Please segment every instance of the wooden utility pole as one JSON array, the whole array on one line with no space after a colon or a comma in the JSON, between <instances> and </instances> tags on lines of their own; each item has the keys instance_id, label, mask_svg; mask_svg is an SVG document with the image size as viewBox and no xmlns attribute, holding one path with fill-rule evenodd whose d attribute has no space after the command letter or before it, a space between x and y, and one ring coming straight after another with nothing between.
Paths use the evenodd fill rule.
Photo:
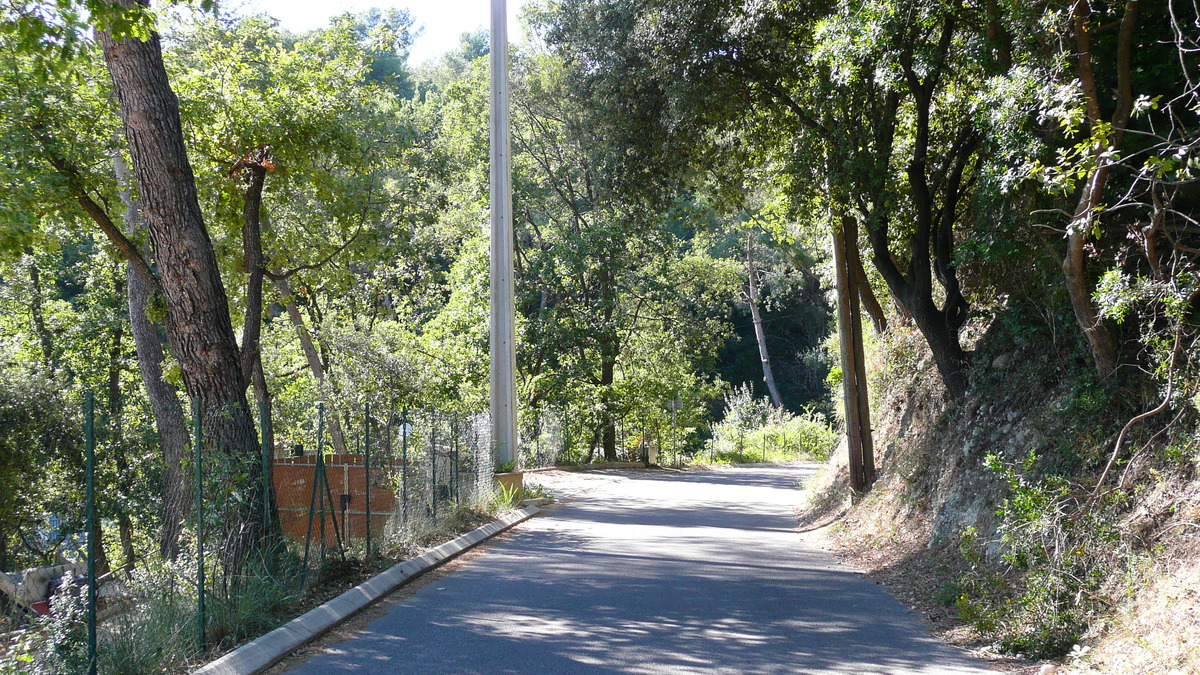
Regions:
<instances>
[{"instance_id":1,"label":"wooden utility pole","mask_svg":"<svg viewBox=\"0 0 1200 675\"><path fill-rule=\"evenodd\" d=\"M515 384L515 345L513 261L513 235L511 189L507 27L506 0L492 0L490 32L491 93L490 116L490 194L491 198L490 289L491 328L490 333L490 404L493 451L497 465L516 461L517 453Z\"/></svg>"},{"instance_id":2,"label":"wooden utility pole","mask_svg":"<svg viewBox=\"0 0 1200 675\"><path fill-rule=\"evenodd\" d=\"M873 442L871 429L859 300L858 280L847 254L848 248L857 246L857 222L851 217L836 217L833 231L833 252L836 280L839 338L843 376L843 396L848 444L850 484L855 493L863 494L874 480Z\"/></svg>"}]
</instances>

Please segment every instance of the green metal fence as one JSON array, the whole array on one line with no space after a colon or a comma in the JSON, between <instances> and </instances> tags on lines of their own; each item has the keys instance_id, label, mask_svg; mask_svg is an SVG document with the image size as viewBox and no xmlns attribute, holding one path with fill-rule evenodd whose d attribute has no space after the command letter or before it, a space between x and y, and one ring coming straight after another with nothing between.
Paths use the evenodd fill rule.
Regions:
<instances>
[{"instance_id":1,"label":"green metal fence","mask_svg":"<svg viewBox=\"0 0 1200 675\"><path fill-rule=\"evenodd\" d=\"M137 672L133 651L141 641L155 640L159 652L172 652L164 669L176 670L214 650L229 648L294 616L297 607L322 597L307 593L327 581L362 578L412 555L435 536L452 536L461 509L481 506L491 498L494 484L487 414L405 409L381 411L365 405L340 419L348 442L342 453L331 446L325 404L316 404L315 445L272 443L266 406L257 411L261 434L254 452L237 458L205 438L205 409L198 400L190 405L190 451L180 464L190 496L178 554L170 559L148 554L101 570L101 540L111 540L116 523L98 514L98 496L117 490L112 473L97 470L97 438L107 433L103 419L97 424L94 395L87 393L82 401L83 513L76 533L66 533L64 540L84 539L83 555L62 565L32 569L0 576L0 672L104 673L115 669ZM303 528L292 527L284 507L290 491L304 493ZM257 530L255 549L231 555L246 527ZM141 548L154 539L152 524L142 523ZM262 514L249 522L246 513Z\"/></svg>"}]
</instances>

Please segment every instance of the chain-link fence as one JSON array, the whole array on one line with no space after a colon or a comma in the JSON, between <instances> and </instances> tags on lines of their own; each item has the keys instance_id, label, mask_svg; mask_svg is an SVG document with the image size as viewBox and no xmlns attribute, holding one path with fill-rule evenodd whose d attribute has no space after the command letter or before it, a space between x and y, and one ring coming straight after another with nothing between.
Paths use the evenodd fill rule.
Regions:
<instances>
[{"instance_id":1,"label":"chain-link fence","mask_svg":"<svg viewBox=\"0 0 1200 675\"><path fill-rule=\"evenodd\" d=\"M172 672L214 650L228 648L264 632L294 616L298 606L321 598L308 590L366 576L474 524L495 498L488 414L421 410L342 410L338 416L318 404L309 426L287 438L274 438L268 409L259 410L257 429L267 431L235 454L207 433L238 414L218 410L218 424L208 424L199 402L190 406L186 451L174 467L161 467L147 486L161 492L159 513L116 519L111 503L131 484L120 475L128 466L110 470L111 452L97 463L96 442L113 436L107 417L97 418L92 396L84 403L82 514L52 514L48 521L63 524L61 529L30 534L52 550L57 563L0 574L0 673ZM341 448L334 447L330 426L338 420ZM161 545L167 529L174 529L171 546Z\"/></svg>"},{"instance_id":2,"label":"chain-link fence","mask_svg":"<svg viewBox=\"0 0 1200 675\"><path fill-rule=\"evenodd\" d=\"M109 401L99 412L89 395L73 435L84 451L67 487L70 497L35 504L52 524L29 532L47 552L41 565L0 575L0 673L171 672L272 629L324 595L320 588L343 587L477 523L485 508L497 500L488 413L358 406L290 408L285 416L273 421L271 411L208 410L197 402L180 412L180 430L173 452L147 410L137 417L112 414L121 408ZM617 461L664 463L679 455L678 433L662 419L643 422L631 416L608 425L561 407L524 411L520 424L519 469L603 461L605 433L615 445ZM237 436L237 429L257 428L258 437ZM134 458L133 443L141 443L141 460Z\"/></svg>"}]
</instances>

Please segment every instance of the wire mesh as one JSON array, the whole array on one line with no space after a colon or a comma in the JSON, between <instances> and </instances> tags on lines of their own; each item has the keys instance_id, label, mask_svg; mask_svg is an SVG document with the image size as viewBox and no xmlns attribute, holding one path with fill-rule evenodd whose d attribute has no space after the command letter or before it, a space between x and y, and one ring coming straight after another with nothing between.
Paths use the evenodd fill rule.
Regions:
<instances>
[{"instance_id":1,"label":"wire mesh","mask_svg":"<svg viewBox=\"0 0 1200 675\"><path fill-rule=\"evenodd\" d=\"M270 410L257 411L258 427L269 431L238 455L206 438L206 424L195 424L196 413L180 405L184 446L165 458L158 487L166 504L128 533L117 515L115 496L125 491L126 476L111 467L116 439L135 441L155 438L155 430L135 427L151 424L149 415L124 417L122 433L112 427L123 422L111 415L96 415L94 434L98 460L92 505L98 507L96 574L87 575L88 532L81 503L78 514L63 514L58 552L64 564L0 574L0 667L12 659L32 658L44 672L87 672L88 607L96 607L97 668L102 674L129 665L142 673L176 669L207 651L232 647L277 625L307 590L326 579L380 569L412 555L412 546L425 547L431 536L453 536L451 521L466 507L490 503L495 489L488 414L431 410L339 411L348 452L335 451L326 421L334 417L319 410L308 417L303 436L274 439L268 426ZM237 559L238 569L230 569L230 548L247 528L283 536L258 536L261 545ZM45 636L78 634L80 649L48 648ZM121 551L126 534L136 536L137 557ZM88 602L87 580L96 579L96 602ZM83 434L84 409L80 400L75 434ZM367 530L373 535L375 556L365 555ZM272 518L248 517L265 510ZM158 659L139 670L135 663ZM366 461L367 442L372 453L369 468Z\"/></svg>"}]
</instances>

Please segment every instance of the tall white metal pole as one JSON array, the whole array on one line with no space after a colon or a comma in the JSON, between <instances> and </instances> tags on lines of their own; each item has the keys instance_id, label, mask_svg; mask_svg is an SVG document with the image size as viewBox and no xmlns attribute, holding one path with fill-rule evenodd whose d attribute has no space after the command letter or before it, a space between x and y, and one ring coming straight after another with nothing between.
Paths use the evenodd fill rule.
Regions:
<instances>
[{"instance_id":1,"label":"tall white metal pole","mask_svg":"<svg viewBox=\"0 0 1200 675\"><path fill-rule=\"evenodd\" d=\"M514 462L517 456L516 407L514 378L515 368L515 345L513 261L513 239L510 152L507 21L506 0L491 0L490 36L491 90L491 127L490 188L491 192L490 301L491 318L490 361L490 405L493 447L497 463Z\"/></svg>"}]
</instances>

